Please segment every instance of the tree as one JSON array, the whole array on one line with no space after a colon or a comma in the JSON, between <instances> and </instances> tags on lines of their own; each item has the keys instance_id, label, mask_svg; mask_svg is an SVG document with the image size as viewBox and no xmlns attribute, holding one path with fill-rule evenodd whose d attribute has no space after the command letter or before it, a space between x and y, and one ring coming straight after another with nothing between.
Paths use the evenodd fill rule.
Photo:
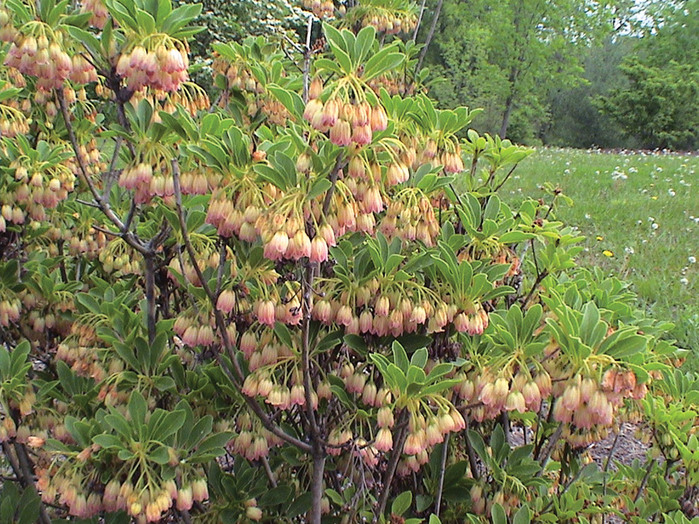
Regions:
<instances>
[{"instance_id":1,"label":"tree","mask_svg":"<svg viewBox=\"0 0 699 524\"><path fill-rule=\"evenodd\" d=\"M638 41L637 37L626 36L610 39L602 46L588 48L584 61L584 81L581 85L571 88L552 89L547 102L550 108L551 118L542 135L544 143L559 146L581 148L589 148L595 146L605 148L634 147L635 139L625 136L619 124L608 115L601 112L596 102L599 97L607 95L615 88L621 88L627 85L626 79L619 69L623 59L634 51Z\"/></svg>"},{"instance_id":2,"label":"tree","mask_svg":"<svg viewBox=\"0 0 699 524\"><path fill-rule=\"evenodd\" d=\"M619 123L628 136L637 137L647 148L680 148L692 149L696 147L699 128L699 53L695 41L697 22L691 10L697 8L697 1L687 1L660 5L656 10L650 10L654 15L654 28L639 41L637 56L630 57L620 65L620 70L628 80L628 86L618 88L598 101L599 108Z\"/></svg>"},{"instance_id":3,"label":"tree","mask_svg":"<svg viewBox=\"0 0 699 524\"><path fill-rule=\"evenodd\" d=\"M496 3L475 1L461 2L447 0L431 63L435 66L435 78L446 78L444 86L434 88L438 100L466 102L474 100L480 105L490 109L486 114L485 128L505 137L518 107L545 120L546 97L550 89L576 85L581 82L582 70L580 61L584 48L612 30L615 19L622 17L623 3L522 1L516 0ZM527 138L524 134L514 138ZM531 127L527 134L532 135Z\"/></svg>"},{"instance_id":4,"label":"tree","mask_svg":"<svg viewBox=\"0 0 699 524\"><path fill-rule=\"evenodd\" d=\"M202 6L148 0L72 3L10 1L0 9L3 60L0 89L0 336L0 443L9 474L3 478L1 517L25 523L83 519L95 522L250 522L343 522L429 519L433 522L494 519L566 521L577 518L585 495L586 511L601 516L610 502L628 507L627 495L604 494L602 478L579 466L577 450L607 435L618 418L639 409L646 396L657 445L675 462L648 468L696 484L691 400L668 407L670 389L648 390L673 383L670 362L682 353L660 338L668 326L646 319L633 308L633 297L617 279L576 269L579 235L555 219L555 203L566 198L554 190L547 201L528 200L513 210L496 194L531 150L465 128L476 113L463 107L439 110L424 93L405 97L405 45L394 36L416 25L413 6L393 0L375 0L350 7L342 19L322 24L323 42L307 38L282 51L262 37L214 45L216 103L189 78L187 44ZM676 508L676 495L666 484L665 495L653 495L658 512ZM520 425L533 443L512 449L511 425ZM308 7L325 16L336 6L313 1ZM466 191L454 191L457 174Z\"/></svg>"},{"instance_id":5,"label":"tree","mask_svg":"<svg viewBox=\"0 0 699 524\"><path fill-rule=\"evenodd\" d=\"M696 147L699 130L699 105L696 101L699 94L699 72L688 65L683 65L671 61L661 68L643 64L639 58L630 58L619 67L629 80L629 87L625 89L617 89L599 101L601 109L617 121L628 136L637 137L645 147L651 148L692 149Z\"/></svg>"}]
</instances>

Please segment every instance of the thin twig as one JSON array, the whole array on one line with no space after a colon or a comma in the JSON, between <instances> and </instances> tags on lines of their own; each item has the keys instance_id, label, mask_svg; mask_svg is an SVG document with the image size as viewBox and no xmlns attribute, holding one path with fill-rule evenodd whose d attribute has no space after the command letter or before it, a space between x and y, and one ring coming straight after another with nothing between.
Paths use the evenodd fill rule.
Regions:
<instances>
[{"instance_id":1,"label":"thin twig","mask_svg":"<svg viewBox=\"0 0 699 524\"><path fill-rule=\"evenodd\" d=\"M445 438L443 445L441 459L440 463L439 480L435 506L435 513L437 517L439 517L441 508L442 496L443 492L446 468L446 461L447 461L450 433L448 433Z\"/></svg>"},{"instance_id":2,"label":"thin twig","mask_svg":"<svg viewBox=\"0 0 699 524\"><path fill-rule=\"evenodd\" d=\"M522 303L522 307L526 309L526 307L533 296L536 290L542 281L548 276L548 273L545 269L542 273L538 274L536 279L532 287Z\"/></svg>"},{"instance_id":3,"label":"thin twig","mask_svg":"<svg viewBox=\"0 0 699 524\"><path fill-rule=\"evenodd\" d=\"M304 62L303 71L303 99L304 103L308 103L309 93L309 87L310 81L309 77L310 71L311 43L311 35L313 20L313 15L309 15L307 26L307 30L305 48L303 51Z\"/></svg>"},{"instance_id":4,"label":"thin twig","mask_svg":"<svg viewBox=\"0 0 699 524\"><path fill-rule=\"evenodd\" d=\"M415 43L417 39L417 37L422 21L425 9L426 1L427 0L422 0L422 1L417 21L413 34L411 38L412 42Z\"/></svg>"},{"instance_id":5,"label":"thin twig","mask_svg":"<svg viewBox=\"0 0 699 524\"><path fill-rule=\"evenodd\" d=\"M480 477L480 473L474 450L470 442L469 432L469 425L470 423L467 414L464 414L464 419L466 423L465 441L470 470L472 475L474 479L478 480Z\"/></svg>"},{"instance_id":6,"label":"thin twig","mask_svg":"<svg viewBox=\"0 0 699 524\"><path fill-rule=\"evenodd\" d=\"M510 170L500 183L494 190L494 192L495 192L499 191L511 176L519 164L515 164Z\"/></svg>"},{"instance_id":7,"label":"thin twig","mask_svg":"<svg viewBox=\"0 0 699 524\"><path fill-rule=\"evenodd\" d=\"M97 209L101 209L101 207L99 204L81 199L76 199L76 202L82 205L95 208Z\"/></svg>"},{"instance_id":8,"label":"thin twig","mask_svg":"<svg viewBox=\"0 0 699 524\"><path fill-rule=\"evenodd\" d=\"M391 489L392 482L397 468L408 433L408 413L405 409L401 414L399 420L397 438L394 438L394 444L392 453L387 466L383 481L383 487L378 504L374 519L375 523L379 522L380 518L384 514Z\"/></svg>"},{"instance_id":9,"label":"thin twig","mask_svg":"<svg viewBox=\"0 0 699 524\"><path fill-rule=\"evenodd\" d=\"M551 454L563 431L563 426L564 425L560 424L554 433L550 438L546 446L542 449L541 454L538 460L542 467L542 471Z\"/></svg>"},{"instance_id":10,"label":"thin twig","mask_svg":"<svg viewBox=\"0 0 699 524\"><path fill-rule=\"evenodd\" d=\"M81 177L104 215L114 224L121 233L122 238L133 248L143 254L147 254L147 249L139 239L125 228L123 223L116 215L107 202L102 201L101 197L95 186L90 178L86 165L80 151L69 114L65 97L62 90L57 90L56 94L59 105L66 127L71 145L75 154Z\"/></svg>"},{"instance_id":11,"label":"thin twig","mask_svg":"<svg viewBox=\"0 0 699 524\"><path fill-rule=\"evenodd\" d=\"M340 154L337 159L335 165L332 170L329 176L329 179L332 185L331 186L326 193L323 204L323 216L325 217L329 209L332 198L339 173L342 168L346 165L346 161L344 155Z\"/></svg>"},{"instance_id":12,"label":"thin twig","mask_svg":"<svg viewBox=\"0 0 699 524\"><path fill-rule=\"evenodd\" d=\"M121 136L117 136L112 157L110 162L109 169L104 178L105 182L101 200L104 203L109 201L109 198L113 184L117 179L115 170L118 157L123 139Z\"/></svg>"},{"instance_id":13,"label":"thin twig","mask_svg":"<svg viewBox=\"0 0 699 524\"><path fill-rule=\"evenodd\" d=\"M422 49L419 56L415 71L415 76L416 78L421 68L429 46L434 35L438 21L440 16L443 3L443 0L438 0L438 2L434 13L434 17L423 48Z\"/></svg>"},{"instance_id":14,"label":"thin twig","mask_svg":"<svg viewBox=\"0 0 699 524\"><path fill-rule=\"evenodd\" d=\"M639 487L638 491L633 500L634 503L636 503L640 497L649 479L651 473L653 469L655 462L651 457L649 463L644 476Z\"/></svg>"},{"instance_id":15,"label":"thin twig","mask_svg":"<svg viewBox=\"0 0 699 524\"><path fill-rule=\"evenodd\" d=\"M264 455L261 459L264 468L269 481L273 488L277 488L277 483L273 473L272 471L268 460Z\"/></svg>"}]
</instances>

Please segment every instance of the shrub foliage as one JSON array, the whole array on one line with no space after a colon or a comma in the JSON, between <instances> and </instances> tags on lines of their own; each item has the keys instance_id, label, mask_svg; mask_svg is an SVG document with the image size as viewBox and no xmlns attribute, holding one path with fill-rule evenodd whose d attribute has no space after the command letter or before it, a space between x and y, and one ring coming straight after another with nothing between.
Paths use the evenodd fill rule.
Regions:
<instances>
[{"instance_id":1,"label":"shrub foliage","mask_svg":"<svg viewBox=\"0 0 699 524\"><path fill-rule=\"evenodd\" d=\"M334 11L330 1L305 5L318 16L339 15L332 23L322 23L322 38L284 43L284 50L261 38L214 46L214 93L208 93L188 79L188 39L196 34L197 4L173 8L168 0L85 0L77 10L71 2L6 0L0 10L3 65L0 69L0 418L0 438L9 476L3 480L0 520L11 522L92 521L323 522L590 521L612 512L640 519L680 510L685 490L697 485L696 382L672 369L679 350L661 337L669 326L646 319L634 309L634 297L619 279L576 268L579 235L554 218L561 193L511 209L496 194L529 150L466 129L476 110L437 110L413 75L415 48L394 37L417 24L417 9L399 0L367 1ZM636 421L665 459L614 471L585 463L585 450L627 421ZM458 177L468 191L456 193L451 183Z\"/></svg>"}]
</instances>

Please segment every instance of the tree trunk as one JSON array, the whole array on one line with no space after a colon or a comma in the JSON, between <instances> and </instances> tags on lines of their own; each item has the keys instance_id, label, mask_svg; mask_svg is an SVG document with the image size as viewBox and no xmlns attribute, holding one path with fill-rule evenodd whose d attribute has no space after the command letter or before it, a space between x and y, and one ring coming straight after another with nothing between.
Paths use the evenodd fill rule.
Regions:
<instances>
[{"instance_id":1,"label":"tree trunk","mask_svg":"<svg viewBox=\"0 0 699 524\"><path fill-rule=\"evenodd\" d=\"M323 482L325 463L325 454L321 444L318 442L313 442L313 466L311 490L311 494L312 504L310 509L308 522L311 524L320 524L322 515Z\"/></svg>"},{"instance_id":2,"label":"tree trunk","mask_svg":"<svg viewBox=\"0 0 699 524\"><path fill-rule=\"evenodd\" d=\"M511 70L508 80L510 85L510 91L505 104L505 109L499 135L501 139L505 140L511 114L514 104L517 82L520 70L518 66L514 65ZM520 56L519 62L523 62L523 57Z\"/></svg>"},{"instance_id":3,"label":"tree trunk","mask_svg":"<svg viewBox=\"0 0 699 524\"><path fill-rule=\"evenodd\" d=\"M514 99L513 95L509 95L506 101L505 109L501 126L499 133L500 139L505 139L513 106Z\"/></svg>"},{"instance_id":4,"label":"tree trunk","mask_svg":"<svg viewBox=\"0 0 699 524\"><path fill-rule=\"evenodd\" d=\"M421 68L430 43L434 35L441 11L443 4L443 0L438 0L431 26L426 39L424 46L421 51L419 57L416 67L415 71L415 75L417 75Z\"/></svg>"}]
</instances>

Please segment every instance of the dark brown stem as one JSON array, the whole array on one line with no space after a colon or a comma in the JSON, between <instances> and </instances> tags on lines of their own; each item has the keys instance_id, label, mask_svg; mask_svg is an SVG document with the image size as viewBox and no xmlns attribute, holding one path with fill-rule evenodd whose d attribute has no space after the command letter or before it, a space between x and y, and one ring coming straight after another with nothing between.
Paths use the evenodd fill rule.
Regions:
<instances>
[{"instance_id":1,"label":"dark brown stem","mask_svg":"<svg viewBox=\"0 0 699 524\"><path fill-rule=\"evenodd\" d=\"M538 460L542 467L542 471L552 452L563 431L563 426L561 423L556 430L550 438L546 446L542 450L541 455Z\"/></svg>"},{"instance_id":2,"label":"dark brown stem","mask_svg":"<svg viewBox=\"0 0 699 524\"><path fill-rule=\"evenodd\" d=\"M510 170L508 173L498 185L494 190L494 192L495 192L499 191L511 176L516 168L517 168L518 164L515 164Z\"/></svg>"},{"instance_id":3,"label":"dark brown stem","mask_svg":"<svg viewBox=\"0 0 699 524\"><path fill-rule=\"evenodd\" d=\"M468 416L464 413L464 419L466 423L465 441L470 470L473 478L477 480L480 478L480 472L479 470L475 452L470 442L469 432L468 431L470 422Z\"/></svg>"},{"instance_id":4,"label":"dark brown stem","mask_svg":"<svg viewBox=\"0 0 699 524\"><path fill-rule=\"evenodd\" d=\"M448 453L450 434L447 434L443 443L442 453L441 457L439 475L438 489L437 491L435 507L435 515L439 518L441 507L442 497L444 486L445 475L446 469L446 464Z\"/></svg>"},{"instance_id":5,"label":"dark brown stem","mask_svg":"<svg viewBox=\"0 0 699 524\"><path fill-rule=\"evenodd\" d=\"M313 470L311 488L311 497L312 503L309 515L309 522L312 524L320 524L322 515L321 503L323 494L323 480L325 464L325 452L320 442L313 440Z\"/></svg>"},{"instance_id":6,"label":"dark brown stem","mask_svg":"<svg viewBox=\"0 0 699 524\"><path fill-rule=\"evenodd\" d=\"M654 461L651 457L649 460L647 469L639 487L638 491L634 497L633 502L636 503L640 497L648 481L654 465Z\"/></svg>"},{"instance_id":7,"label":"dark brown stem","mask_svg":"<svg viewBox=\"0 0 699 524\"><path fill-rule=\"evenodd\" d=\"M378 522L385 511L390 493L393 480L402 452L408 433L408 413L405 409L399 417L398 426L398 433L394 439L394 445L383 480L383 488L379 499L377 508L374 519L374 523Z\"/></svg>"},{"instance_id":8,"label":"dark brown stem","mask_svg":"<svg viewBox=\"0 0 699 524\"><path fill-rule=\"evenodd\" d=\"M310 339L310 326L312 301L311 294L315 271L314 265L309 265L306 272L306 276L303 280L302 313L303 317L302 334L302 367L305 397L306 411L312 446L313 467L311 487L311 507L309 513L309 521L313 524L320 524L322 511L323 481L326 453L322 440L321 432L313 405L313 386L311 376Z\"/></svg>"},{"instance_id":9,"label":"dark brown stem","mask_svg":"<svg viewBox=\"0 0 699 524\"><path fill-rule=\"evenodd\" d=\"M92 195L95 202L103 213L118 229L122 238L134 249L143 254L147 253L147 249L141 240L128 230L123 223L110 207L108 202L103 200L97 189L90 178L84 159L81 154L68 111L66 100L62 90L57 90L56 94L59 105L66 127L71 145L73 149L79 169L79 174Z\"/></svg>"},{"instance_id":10,"label":"dark brown stem","mask_svg":"<svg viewBox=\"0 0 699 524\"><path fill-rule=\"evenodd\" d=\"M144 256L145 262L145 289L147 310L146 312L149 344L153 344L156 336L156 311L155 288L155 255L153 253Z\"/></svg>"},{"instance_id":11,"label":"dark brown stem","mask_svg":"<svg viewBox=\"0 0 699 524\"><path fill-rule=\"evenodd\" d=\"M525 309L529 302L532 298L536 290L545 277L548 276L548 272L545 269L543 272L537 275L536 279L529 292L522 303L522 307Z\"/></svg>"},{"instance_id":12,"label":"dark brown stem","mask_svg":"<svg viewBox=\"0 0 699 524\"><path fill-rule=\"evenodd\" d=\"M267 457L262 456L261 459L265 472L272 487L275 488L277 487L277 482L271 469L269 462L267 458Z\"/></svg>"},{"instance_id":13,"label":"dark brown stem","mask_svg":"<svg viewBox=\"0 0 699 524\"><path fill-rule=\"evenodd\" d=\"M14 448L16 455L16 461L12 454L8 442L2 443L3 451L20 483L25 489L29 489L33 491L37 497L39 497L33 479L33 467L24 445L17 442L14 443ZM42 524L51 524L51 520L42 502L40 502L39 522Z\"/></svg>"},{"instance_id":14,"label":"dark brown stem","mask_svg":"<svg viewBox=\"0 0 699 524\"><path fill-rule=\"evenodd\" d=\"M326 193L323 204L323 216L325 216L329 209L332 198L339 173L346 163L344 155L340 154L337 159L334 167L329 176L329 179L332 185L331 186Z\"/></svg>"},{"instance_id":15,"label":"dark brown stem","mask_svg":"<svg viewBox=\"0 0 699 524\"><path fill-rule=\"evenodd\" d=\"M303 68L303 99L304 103L308 102L309 95L310 73L310 63L312 50L311 49L311 36L313 20L313 16L309 15L307 26L307 30L305 48L303 52L304 61Z\"/></svg>"},{"instance_id":16,"label":"dark brown stem","mask_svg":"<svg viewBox=\"0 0 699 524\"><path fill-rule=\"evenodd\" d=\"M105 183L101 200L103 204L108 203L113 183L116 181L116 164L123 140L120 135L116 140L112 157L108 171L105 176Z\"/></svg>"},{"instance_id":17,"label":"dark brown stem","mask_svg":"<svg viewBox=\"0 0 699 524\"><path fill-rule=\"evenodd\" d=\"M480 151L479 149L475 149L473 155L470 170L470 177L472 181L475 177L476 172L477 168Z\"/></svg>"}]
</instances>

